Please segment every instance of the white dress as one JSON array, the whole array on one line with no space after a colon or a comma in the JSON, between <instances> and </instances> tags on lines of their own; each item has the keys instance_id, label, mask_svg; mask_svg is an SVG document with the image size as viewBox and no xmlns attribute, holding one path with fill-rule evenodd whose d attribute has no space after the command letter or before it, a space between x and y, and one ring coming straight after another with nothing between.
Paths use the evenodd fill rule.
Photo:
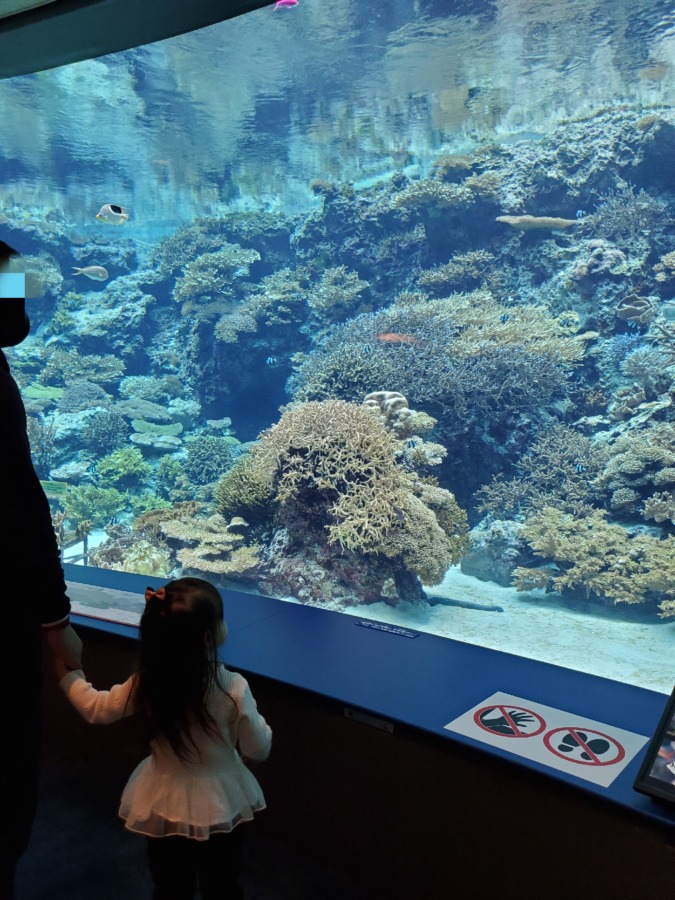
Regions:
<instances>
[{"instance_id":1,"label":"white dress","mask_svg":"<svg viewBox=\"0 0 675 900\"><path fill-rule=\"evenodd\" d=\"M255 812L265 808L265 799L258 781L244 763L239 752L248 759L262 762L270 753L272 732L259 712L246 679L220 665L219 678L224 691L214 688L207 701L207 707L218 727L223 741L195 728L195 737L200 753L195 762L182 763L164 740L156 740L151 743L151 755L142 761L130 776L122 795L119 812L129 830L153 837L177 835L205 841L211 834L230 831L241 822L251 820ZM97 691L86 679L83 670L67 673L60 683L70 701L89 723L109 724L136 712L133 677L107 691ZM223 692L228 692L236 704L236 716L231 699Z\"/></svg>"}]
</instances>

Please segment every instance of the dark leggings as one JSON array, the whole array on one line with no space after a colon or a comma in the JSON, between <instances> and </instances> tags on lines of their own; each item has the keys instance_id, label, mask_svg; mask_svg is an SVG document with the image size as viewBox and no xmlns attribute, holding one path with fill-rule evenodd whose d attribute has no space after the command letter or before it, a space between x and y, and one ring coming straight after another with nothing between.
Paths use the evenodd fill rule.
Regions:
<instances>
[{"instance_id":1,"label":"dark leggings","mask_svg":"<svg viewBox=\"0 0 675 900\"><path fill-rule=\"evenodd\" d=\"M150 871L154 882L153 900L193 900L198 885L203 900L243 900L244 895L239 883L240 869L241 825L231 832L215 834L205 841L176 836L147 839L147 852Z\"/></svg>"}]
</instances>

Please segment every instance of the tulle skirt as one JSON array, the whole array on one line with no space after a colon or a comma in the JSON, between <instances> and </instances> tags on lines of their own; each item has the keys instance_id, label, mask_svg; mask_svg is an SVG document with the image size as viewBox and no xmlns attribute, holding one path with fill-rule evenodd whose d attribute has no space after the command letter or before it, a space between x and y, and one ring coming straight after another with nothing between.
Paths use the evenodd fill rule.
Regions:
<instances>
[{"instance_id":1,"label":"tulle skirt","mask_svg":"<svg viewBox=\"0 0 675 900\"><path fill-rule=\"evenodd\" d=\"M240 823L251 820L255 813L265 808L264 796L256 778L237 756L233 765L215 774L192 775L184 770L164 772L153 757L148 757L139 764L130 777L122 795L119 812L129 830L152 837L181 836L207 841L211 834L230 831Z\"/></svg>"}]
</instances>

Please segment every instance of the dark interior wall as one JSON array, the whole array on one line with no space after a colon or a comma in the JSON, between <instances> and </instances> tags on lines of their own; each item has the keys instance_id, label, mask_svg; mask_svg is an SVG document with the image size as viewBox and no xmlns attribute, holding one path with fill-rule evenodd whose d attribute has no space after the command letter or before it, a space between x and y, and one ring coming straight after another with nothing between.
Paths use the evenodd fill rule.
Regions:
<instances>
[{"instance_id":1,"label":"dark interior wall","mask_svg":"<svg viewBox=\"0 0 675 900\"><path fill-rule=\"evenodd\" d=\"M288 846L340 870L376 900L438 900L448 897L470 900L569 900L573 896L589 900L641 900L674 896L675 854L670 835L656 825L521 767L446 740L400 728L392 735L346 718L341 705L263 678L248 676L260 709L275 731L272 757L255 771L268 800L268 809L257 818L256 829L282 838ZM81 721L52 684L45 688L45 755L61 754L73 761L73 792L86 790L87 781L109 780L115 797L144 752L139 722L127 721L111 727L92 727ZM133 644L99 632L81 630L85 638L87 676L101 689L127 676L133 665ZM96 825L82 822L83 830Z\"/></svg>"}]
</instances>

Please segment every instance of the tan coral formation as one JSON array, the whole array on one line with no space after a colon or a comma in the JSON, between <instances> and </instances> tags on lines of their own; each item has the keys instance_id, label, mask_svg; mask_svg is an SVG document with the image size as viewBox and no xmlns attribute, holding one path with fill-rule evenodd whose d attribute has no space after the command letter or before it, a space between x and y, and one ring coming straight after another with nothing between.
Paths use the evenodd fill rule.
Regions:
<instances>
[{"instance_id":1,"label":"tan coral formation","mask_svg":"<svg viewBox=\"0 0 675 900\"><path fill-rule=\"evenodd\" d=\"M625 321L642 325L647 325L657 316L657 309L655 304L651 298L641 296L633 293L623 298L617 305L616 313L619 318Z\"/></svg>"},{"instance_id":2,"label":"tan coral formation","mask_svg":"<svg viewBox=\"0 0 675 900\"><path fill-rule=\"evenodd\" d=\"M438 488L444 494L433 498L442 518L417 495L416 478L397 465L396 455L399 444L394 434L370 408L338 400L304 402L287 409L278 423L264 435L252 452L253 464L268 473L275 488L275 501L281 517L296 505L306 505L315 512L323 506L329 543L363 554L381 554L391 559L398 558L405 567L418 574L427 585L439 583L450 565L459 561L464 548L463 537L468 530L466 515L457 505L451 493ZM398 397L395 408L404 408Z\"/></svg>"},{"instance_id":3,"label":"tan coral formation","mask_svg":"<svg viewBox=\"0 0 675 900\"><path fill-rule=\"evenodd\" d=\"M675 537L669 536L663 539L646 534L631 535L623 526L606 522L606 512L598 510L584 517L573 516L551 507L545 507L528 521L521 533L536 555L555 562L556 570L547 569L545 576L539 569L520 567L514 571L514 582L518 591L529 590L536 587L559 590L582 589L587 595L617 603L635 604L658 598L662 617L675 615Z\"/></svg>"},{"instance_id":4,"label":"tan coral formation","mask_svg":"<svg viewBox=\"0 0 675 900\"><path fill-rule=\"evenodd\" d=\"M411 421L412 417L407 400L403 394L395 391L377 391L370 393L364 398L363 405L377 414L381 422L401 440L408 438L412 435Z\"/></svg>"},{"instance_id":5,"label":"tan coral formation","mask_svg":"<svg viewBox=\"0 0 675 900\"><path fill-rule=\"evenodd\" d=\"M162 523L160 527L164 537L180 542L180 547L177 551L177 559L185 568L199 572L242 578L252 578L262 565L257 544L244 545L245 538L236 527L237 523L228 522L217 513L204 519L173 519ZM184 546L189 543L195 546Z\"/></svg>"}]
</instances>

